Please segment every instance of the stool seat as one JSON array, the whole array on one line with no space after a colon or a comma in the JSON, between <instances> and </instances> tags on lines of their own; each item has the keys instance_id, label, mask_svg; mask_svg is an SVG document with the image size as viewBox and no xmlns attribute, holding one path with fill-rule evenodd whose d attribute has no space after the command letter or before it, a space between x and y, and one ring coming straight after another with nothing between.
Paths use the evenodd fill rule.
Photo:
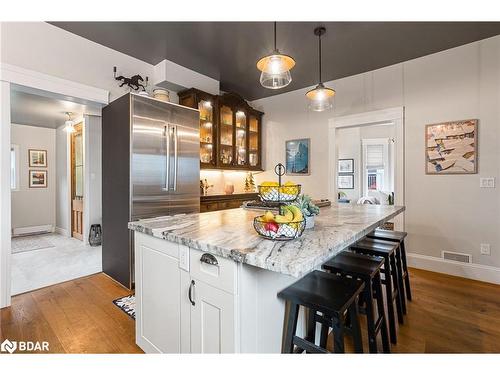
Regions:
<instances>
[{"instance_id":1,"label":"stool seat","mask_svg":"<svg viewBox=\"0 0 500 375\"><path fill-rule=\"evenodd\" d=\"M341 270L359 277L362 278L366 277L373 278L377 272L379 272L383 264L383 259L379 257L372 257L348 251L342 251L329 261L323 264L322 268L329 270Z\"/></svg>"},{"instance_id":2,"label":"stool seat","mask_svg":"<svg viewBox=\"0 0 500 375\"><path fill-rule=\"evenodd\" d=\"M317 310L321 310L331 315L337 315L339 311L345 311L363 290L364 286L364 282L360 280L347 280L338 276L317 270L312 272L288 287L278 293L278 297L288 300L300 305Z\"/></svg>"},{"instance_id":3,"label":"stool seat","mask_svg":"<svg viewBox=\"0 0 500 375\"><path fill-rule=\"evenodd\" d=\"M381 253L381 256L394 254L400 245L398 243L382 240L369 238L365 238L353 244L353 247L363 249L376 251L377 253Z\"/></svg>"},{"instance_id":4,"label":"stool seat","mask_svg":"<svg viewBox=\"0 0 500 375\"><path fill-rule=\"evenodd\" d=\"M401 242L402 241L406 238L407 234L406 232L393 231L389 230L379 229L375 229L375 230L367 235L368 238L378 238L384 240Z\"/></svg>"}]
</instances>

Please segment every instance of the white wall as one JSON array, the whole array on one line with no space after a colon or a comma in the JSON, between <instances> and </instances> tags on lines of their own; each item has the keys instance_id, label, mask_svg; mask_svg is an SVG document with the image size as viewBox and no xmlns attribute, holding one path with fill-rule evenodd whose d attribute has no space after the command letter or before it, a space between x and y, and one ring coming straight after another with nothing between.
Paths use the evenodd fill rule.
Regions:
<instances>
[{"instance_id":1,"label":"white wall","mask_svg":"<svg viewBox=\"0 0 500 375\"><path fill-rule=\"evenodd\" d=\"M254 101L253 105L264 111L264 135L265 165L269 171L277 162L284 162L284 143L287 138L311 137L311 176L294 178L304 186L304 190L316 197L325 197L328 193L328 121L330 117L400 106L405 106L406 229L409 233L408 246L411 252L440 257L442 250L452 250L473 254L473 262L500 267L500 189L479 189L479 177L491 176L498 179L500 170L500 36L491 38L385 68L326 83L337 91L333 111L318 113L307 112L304 94L309 88ZM426 124L471 118L479 118L479 173L475 175L452 175L433 176L424 174L424 130ZM480 255L480 243L491 243L491 256Z\"/></svg>"},{"instance_id":2,"label":"white wall","mask_svg":"<svg viewBox=\"0 0 500 375\"><path fill-rule=\"evenodd\" d=\"M20 185L18 191L12 191L11 195L12 199L11 206L12 213L11 218L11 222L12 228L18 228L42 225L50 225L55 226L56 222L55 208L56 186L56 159L55 130L51 129L17 124L12 124L11 131L11 143L19 145L19 179ZM36 149L47 150L47 168L29 167L28 153L28 149ZM47 188L29 188L29 169L47 170Z\"/></svg>"},{"instance_id":3,"label":"white wall","mask_svg":"<svg viewBox=\"0 0 500 375\"><path fill-rule=\"evenodd\" d=\"M348 199L355 203L361 195L360 190L361 150L360 127L353 127L349 128L341 128L337 130L336 141L337 159L354 159L354 189L338 189L346 194Z\"/></svg>"},{"instance_id":4,"label":"white wall","mask_svg":"<svg viewBox=\"0 0 500 375\"><path fill-rule=\"evenodd\" d=\"M144 77L153 77L153 66L147 63L84 38L44 22L1 22L1 62L17 66L110 91L110 97L111 101L129 91L125 88L119 88L117 82L113 77L113 66L117 66L118 73L125 76L140 74Z\"/></svg>"}]
</instances>

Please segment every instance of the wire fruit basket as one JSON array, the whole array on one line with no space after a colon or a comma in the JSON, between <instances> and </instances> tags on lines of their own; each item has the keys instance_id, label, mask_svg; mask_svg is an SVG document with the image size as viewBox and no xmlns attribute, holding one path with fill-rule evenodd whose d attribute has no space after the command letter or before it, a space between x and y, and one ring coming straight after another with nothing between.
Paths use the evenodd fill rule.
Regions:
<instances>
[{"instance_id":1,"label":"wire fruit basket","mask_svg":"<svg viewBox=\"0 0 500 375\"><path fill-rule=\"evenodd\" d=\"M305 220L280 223L274 222L268 222L264 221L264 215L255 217L253 222L254 228L259 235L267 239L274 240L282 240L280 241L291 240L297 238L302 235L305 228Z\"/></svg>"},{"instance_id":2,"label":"wire fruit basket","mask_svg":"<svg viewBox=\"0 0 500 375\"><path fill-rule=\"evenodd\" d=\"M301 191L301 185L288 185L276 186L258 185L258 192L261 199L266 202L278 202L287 203L294 202L298 197Z\"/></svg>"}]
</instances>

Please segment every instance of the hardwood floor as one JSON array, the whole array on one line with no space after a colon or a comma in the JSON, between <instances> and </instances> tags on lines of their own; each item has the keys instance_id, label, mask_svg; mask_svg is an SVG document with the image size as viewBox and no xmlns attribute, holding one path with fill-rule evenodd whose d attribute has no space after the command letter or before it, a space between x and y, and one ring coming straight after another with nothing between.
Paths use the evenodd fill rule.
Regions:
<instances>
[{"instance_id":1,"label":"hardwood floor","mask_svg":"<svg viewBox=\"0 0 500 375\"><path fill-rule=\"evenodd\" d=\"M103 274L99 273L23 294L13 297L11 307L2 309L0 313L0 341L7 339L21 341L48 341L50 353L142 353L141 349L135 344L135 322L111 302L115 299L127 295L129 291L117 284Z\"/></svg>"},{"instance_id":2,"label":"hardwood floor","mask_svg":"<svg viewBox=\"0 0 500 375\"><path fill-rule=\"evenodd\" d=\"M141 353L140 348L135 345L134 332L134 321L112 304L112 300L127 294L127 290L115 283L103 274L96 274L13 297L12 307L0 310L0 342L7 338L11 340L49 341L51 353ZM398 344L392 347L393 353L477 353L500 352L500 285L489 284L411 268L410 274L414 299L408 306L408 313L405 317L405 324L399 327ZM365 329L363 330L366 352L367 348Z\"/></svg>"},{"instance_id":3,"label":"hardwood floor","mask_svg":"<svg viewBox=\"0 0 500 375\"><path fill-rule=\"evenodd\" d=\"M413 301L407 304L407 312L404 325L399 325L398 340L397 345L392 345L391 349L393 353L500 353L500 285L490 284L417 269L410 269L410 273ZM368 352L368 345L366 337L366 319L362 315L361 320L363 327L364 350ZM347 349L352 352L352 343L348 340ZM330 336L328 345L331 350L332 341Z\"/></svg>"}]
</instances>

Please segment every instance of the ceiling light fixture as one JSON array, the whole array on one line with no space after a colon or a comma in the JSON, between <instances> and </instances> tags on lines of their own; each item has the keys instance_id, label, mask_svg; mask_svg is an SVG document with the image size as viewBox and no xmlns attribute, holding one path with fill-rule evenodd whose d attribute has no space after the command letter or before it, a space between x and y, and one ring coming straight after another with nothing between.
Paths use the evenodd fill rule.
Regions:
<instances>
[{"instance_id":1,"label":"ceiling light fixture","mask_svg":"<svg viewBox=\"0 0 500 375\"><path fill-rule=\"evenodd\" d=\"M257 63L257 68L261 71L260 82L263 87L271 89L279 89L287 86L292 80L290 71L295 65L295 61L292 57L280 53L276 46L276 22L274 22L274 49L271 54L261 58Z\"/></svg>"},{"instance_id":2,"label":"ceiling light fixture","mask_svg":"<svg viewBox=\"0 0 500 375\"><path fill-rule=\"evenodd\" d=\"M65 126L64 130L69 133L73 133L75 131L74 127L74 123L71 119L72 112L66 112L67 117L68 115L68 120L65 121Z\"/></svg>"},{"instance_id":3,"label":"ceiling light fixture","mask_svg":"<svg viewBox=\"0 0 500 375\"><path fill-rule=\"evenodd\" d=\"M335 94L334 90L324 86L321 75L322 73L322 64L321 60L322 56L322 51L321 36L326 33L326 29L323 27L317 27L314 31L314 35L318 36L319 44L319 82L317 86L313 89L307 92L306 96L309 101L309 107L311 110L320 112L329 109L333 108L333 98Z\"/></svg>"}]
</instances>

